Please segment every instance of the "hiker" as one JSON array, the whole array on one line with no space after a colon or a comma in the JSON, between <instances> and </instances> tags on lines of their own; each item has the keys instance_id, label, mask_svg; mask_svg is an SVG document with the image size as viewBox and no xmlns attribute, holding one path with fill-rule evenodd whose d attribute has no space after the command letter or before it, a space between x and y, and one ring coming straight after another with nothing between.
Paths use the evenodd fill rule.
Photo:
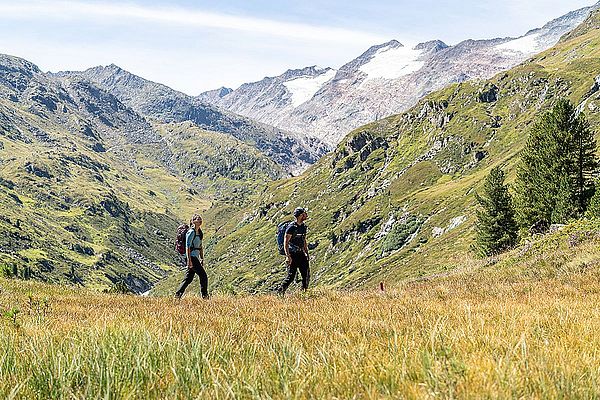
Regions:
<instances>
[{"instance_id":1,"label":"hiker","mask_svg":"<svg viewBox=\"0 0 600 400\"><path fill-rule=\"evenodd\" d=\"M308 247L306 239L307 228L304 222L308 219L307 211L303 208L296 208L293 213L295 220L288 224L286 228L283 246L286 258L287 268L287 276L281 285L278 291L279 295L284 295L286 290L294 280L299 269L302 279L302 289L307 291L310 278Z\"/></svg>"},{"instance_id":2,"label":"hiker","mask_svg":"<svg viewBox=\"0 0 600 400\"><path fill-rule=\"evenodd\" d=\"M175 298L180 299L188 286L193 280L195 274L198 274L200 280L201 294L203 298L208 298L208 278L204 268L204 255L202 243L203 237L203 233L201 229L202 222L202 217L198 214L194 214L191 219L189 228L186 234L185 249L185 253L187 261L187 269L186 274L179 288L175 294Z\"/></svg>"}]
</instances>

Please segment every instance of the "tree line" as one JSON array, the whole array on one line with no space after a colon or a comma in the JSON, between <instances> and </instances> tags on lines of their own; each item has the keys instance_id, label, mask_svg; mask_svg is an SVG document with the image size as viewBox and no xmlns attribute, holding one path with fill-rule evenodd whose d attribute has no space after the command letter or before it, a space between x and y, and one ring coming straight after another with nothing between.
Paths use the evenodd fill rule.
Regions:
<instances>
[{"instance_id":1,"label":"tree line","mask_svg":"<svg viewBox=\"0 0 600 400\"><path fill-rule=\"evenodd\" d=\"M516 180L512 189L505 182L505 173L500 166L493 168L484 183L482 194L475 194L478 203L476 233L476 248L478 253L483 256L498 254L514 246L519 238L519 233L523 234L546 231L551 224L564 224L572 220L586 216L593 217L600 216L600 183L593 181L599 165L596 155L596 143L593 132L583 113L580 113L570 101L560 99L552 109L546 112L533 124L524 148L521 152L517 168Z\"/></svg>"}]
</instances>

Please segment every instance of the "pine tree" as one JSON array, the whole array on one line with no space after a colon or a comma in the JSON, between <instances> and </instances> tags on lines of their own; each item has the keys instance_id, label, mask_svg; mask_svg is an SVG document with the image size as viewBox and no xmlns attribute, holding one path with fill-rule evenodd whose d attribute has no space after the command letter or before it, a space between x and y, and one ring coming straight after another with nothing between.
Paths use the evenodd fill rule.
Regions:
<instances>
[{"instance_id":1,"label":"pine tree","mask_svg":"<svg viewBox=\"0 0 600 400\"><path fill-rule=\"evenodd\" d=\"M576 189L575 194L578 201L578 214L580 215L584 213L594 192L594 181L593 176L598 167L598 160L596 156L596 144L594 132L591 130L590 126L583 113L579 113L575 119L573 132L575 145L576 175L575 179L576 183Z\"/></svg>"},{"instance_id":2,"label":"pine tree","mask_svg":"<svg viewBox=\"0 0 600 400\"><path fill-rule=\"evenodd\" d=\"M556 188L556 202L552 210L550 221L567 221L577 214L577 201L570 186L571 182L566 174L557 177Z\"/></svg>"},{"instance_id":3,"label":"pine tree","mask_svg":"<svg viewBox=\"0 0 600 400\"><path fill-rule=\"evenodd\" d=\"M593 196L590 201L586 211L586 216L590 218L600 218L600 179L595 180L595 192Z\"/></svg>"},{"instance_id":4,"label":"pine tree","mask_svg":"<svg viewBox=\"0 0 600 400\"><path fill-rule=\"evenodd\" d=\"M511 197L508 191L508 186L504 184L505 176L501 168L494 167L484 182L483 195L475 194L480 207L477 211L476 240L477 251L483 256L494 255L506 250L516 244L518 227L515 221L514 210Z\"/></svg>"},{"instance_id":5,"label":"pine tree","mask_svg":"<svg viewBox=\"0 0 600 400\"><path fill-rule=\"evenodd\" d=\"M534 124L521 155L521 160L517 172L517 188L518 221L524 228L538 222L553 223L566 223L569 219L583 215L593 191L592 175L597 166L595 153L596 145L593 134L583 114L579 114L573 105L567 100L559 100L551 111L547 112Z\"/></svg>"}]
</instances>

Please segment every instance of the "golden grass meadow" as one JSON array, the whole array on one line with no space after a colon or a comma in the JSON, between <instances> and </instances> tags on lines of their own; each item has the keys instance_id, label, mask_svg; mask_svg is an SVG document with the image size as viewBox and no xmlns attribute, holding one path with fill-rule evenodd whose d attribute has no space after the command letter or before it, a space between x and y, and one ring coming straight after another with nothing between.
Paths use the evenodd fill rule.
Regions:
<instances>
[{"instance_id":1,"label":"golden grass meadow","mask_svg":"<svg viewBox=\"0 0 600 400\"><path fill-rule=\"evenodd\" d=\"M283 299L273 296L227 296L216 293L208 301L191 294L179 302L170 298L96 293L86 289L15 280L0 280L0 309L3 314L0 326L0 398L107 399L282 399L479 398L588 399L600 397L600 238L596 225L582 225L523 246L496 260L455 260L462 267L449 274L403 283L383 292L373 287L351 293L318 288L304 294L294 293Z\"/></svg>"}]
</instances>

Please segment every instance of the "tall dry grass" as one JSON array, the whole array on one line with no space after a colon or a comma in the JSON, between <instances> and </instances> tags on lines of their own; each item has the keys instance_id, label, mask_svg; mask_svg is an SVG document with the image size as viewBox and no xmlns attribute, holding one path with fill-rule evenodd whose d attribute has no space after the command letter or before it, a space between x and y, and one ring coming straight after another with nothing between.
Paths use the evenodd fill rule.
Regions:
<instances>
[{"instance_id":1,"label":"tall dry grass","mask_svg":"<svg viewBox=\"0 0 600 400\"><path fill-rule=\"evenodd\" d=\"M600 250L596 237L573 246L565 244L565 235L557 246L517 250L497 263L483 266L474 261L461 272L402 285L389 292L366 291L347 293L318 290L282 299L270 296L242 297L215 296L206 302L194 295L177 302L168 298L149 298L102 294L29 282L0 280L0 309L5 313L0 324L0 398L131 399L327 398L352 399L377 398L535 398L591 399L600 397Z\"/></svg>"}]
</instances>

